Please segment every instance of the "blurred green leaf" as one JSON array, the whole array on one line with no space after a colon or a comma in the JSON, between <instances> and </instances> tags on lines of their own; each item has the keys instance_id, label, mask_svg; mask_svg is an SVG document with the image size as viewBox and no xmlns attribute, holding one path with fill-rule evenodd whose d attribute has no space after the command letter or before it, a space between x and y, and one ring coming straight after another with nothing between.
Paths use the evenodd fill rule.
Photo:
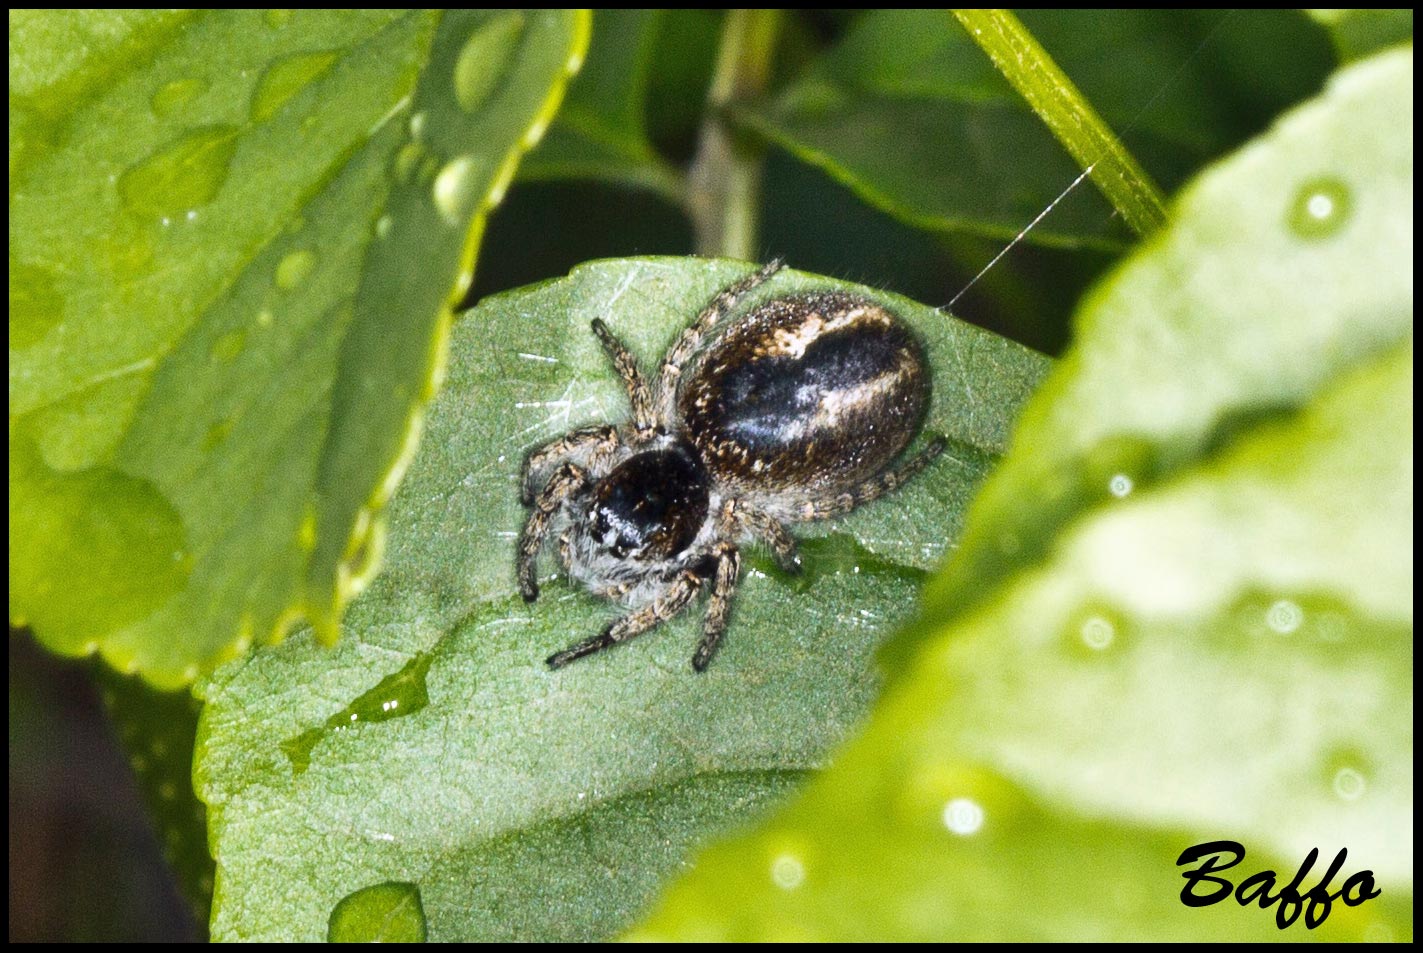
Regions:
<instances>
[{"instance_id":1,"label":"blurred green leaf","mask_svg":"<svg viewBox=\"0 0 1423 953\"><path fill-rule=\"evenodd\" d=\"M127 759L138 781L148 813L158 833L166 863L175 876L182 895L192 909L197 923L205 929L210 914L214 865L207 848L206 808L196 797L192 782L194 739L201 705L188 691L158 692L137 676L123 676L101 664L93 663L93 673Z\"/></svg>"},{"instance_id":2,"label":"blurred green leaf","mask_svg":"<svg viewBox=\"0 0 1423 953\"><path fill-rule=\"evenodd\" d=\"M754 816L793 787L860 720L878 688L870 658L882 635L908 615L924 571L952 544L967 499L1004 443L1014 415L1046 368L1043 357L901 297L785 271L757 294L769 296L813 288L850 288L895 308L924 338L936 378L926 431L949 438L946 455L895 495L830 524L802 527L806 573L787 580L759 552L751 555L726 643L707 674L693 675L689 663L700 621L695 610L630 645L551 673L542 659L605 625L615 608L555 582L529 607L513 592L513 545L524 518L515 481L525 451L576 426L626 418L625 397L588 325L601 316L649 366L713 293L748 270L742 263L666 258L592 262L563 279L489 298L455 325L449 381L431 408L428 433L393 508L387 569L345 618L346 637L328 651L303 634L220 670L208 684L195 777L209 811L219 871L212 935L220 939L320 939L337 902L360 887L391 880L418 885L432 939L589 939L625 928L694 844Z\"/></svg>"},{"instance_id":3,"label":"blurred green leaf","mask_svg":"<svg viewBox=\"0 0 1423 953\"><path fill-rule=\"evenodd\" d=\"M645 129L646 100L654 52L665 10L597 10L586 64L570 86L568 97L543 142L532 152L520 170L520 179L531 181L573 178L591 178L655 191L674 203L681 201L682 187L678 173L655 153Z\"/></svg>"},{"instance_id":4,"label":"blurred green leaf","mask_svg":"<svg viewBox=\"0 0 1423 953\"><path fill-rule=\"evenodd\" d=\"M1151 244L1152 255L1114 273L1088 296L1077 323L1077 350L1055 373L1041 402L1026 415L1016 437L1020 449L975 502L974 521L949 569L925 594L937 613L963 612L1008 573L1046 557L1059 530L1087 508L1113 499L1114 480L1139 488L1169 477L1262 418L1297 410L1325 383L1412 333L1413 143L1397 122L1412 100L1377 66L1338 74L1326 100L1291 114L1225 170L1198 179L1178 197L1172 234ZM1409 54L1378 61L1397 74L1412 69Z\"/></svg>"},{"instance_id":5,"label":"blurred green leaf","mask_svg":"<svg viewBox=\"0 0 1423 953\"><path fill-rule=\"evenodd\" d=\"M68 655L101 651L112 664L166 687L181 684L258 637L278 635L303 612L333 630L343 603L376 566L380 506L396 484L440 365L450 297L465 290L484 217L553 108L586 40L586 21L573 14L209 11L182 15L30 10L11 14L10 132L10 613L51 649Z\"/></svg>"},{"instance_id":6,"label":"blurred green leaf","mask_svg":"<svg viewBox=\"0 0 1423 953\"><path fill-rule=\"evenodd\" d=\"M897 674L862 735L760 831L707 850L634 935L647 940L1123 940L1412 939L1412 807L1412 136L1399 117L1411 107L1412 50L1386 54L1339 73L1325 95L1286 116L1271 133L1207 172L1173 206L1173 222L1086 299L1079 342L1031 402L1008 455L972 509L965 544L899 649ZM1302 889L1315 885L1340 847L1349 855L1331 890L1357 871L1372 870L1383 896L1352 908L1337 902L1318 931L1279 932L1273 907L1184 907L1178 857L1187 846L1220 839L1240 840L1248 853L1229 880L1271 869L1287 884L1312 847L1322 855ZM1151 474L1128 466L1142 454L1076 455L1111 432L1124 421L1159 426L1171 450ZM1001 542L1012 532L1017 545L997 563L969 562L970 543ZM1222 410L1277 410L1267 416L1235 415L1229 433L1214 428ZM1087 500L1058 492L1079 480L1102 489Z\"/></svg>"},{"instance_id":7,"label":"blurred green leaf","mask_svg":"<svg viewBox=\"0 0 1423 953\"><path fill-rule=\"evenodd\" d=\"M1384 47L1413 39L1413 9L1313 9L1306 12L1329 31L1342 62L1367 56Z\"/></svg>"},{"instance_id":8,"label":"blurred green leaf","mask_svg":"<svg viewBox=\"0 0 1423 953\"><path fill-rule=\"evenodd\" d=\"M1034 219L1080 172L1038 120L1032 116L948 12L924 10L882 10L859 17L846 37L774 102L747 108L737 114L746 124L805 161L821 166L867 201L910 224L930 230L1010 237ZM1202 163L1259 131L1281 108L1315 91L1333 62L1323 33L1299 13L1164 11L1024 11L1023 21L1158 181L1172 187ZM1119 248L1128 237L1105 203L1088 188L1078 188L1028 235L1029 240L1050 244Z\"/></svg>"},{"instance_id":9,"label":"blurred green leaf","mask_svg":"<svg viewBox=\"0 0 1423 953\"><path fill-rule=\"evenodd\" d=\"M647 101L647 124L652 139L672 155L690 158L696 134L702 122L722 28L722 11L703 9L667 9L662 11L658 41L654 47Z\"/></svg>"}]
</instances>

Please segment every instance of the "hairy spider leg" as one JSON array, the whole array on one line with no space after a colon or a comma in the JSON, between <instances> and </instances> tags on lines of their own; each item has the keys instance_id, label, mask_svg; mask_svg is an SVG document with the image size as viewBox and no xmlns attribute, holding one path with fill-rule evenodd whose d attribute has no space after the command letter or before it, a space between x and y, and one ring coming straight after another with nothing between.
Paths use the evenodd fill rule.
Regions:
<instances>
[{"instance_id":1,"label":"hairy spider leg","mask_svg":"<svg viewBox=\"0 0 1423 953\"><path fill-rule=\"evenodd\" d=\"M734 309L742 297L777 273L783 266L783 260L776 259L749 275L733 283L713 297L694 321L686 327L664 358L660 370L657 396L658 410L663 420L671 419L675 409L676 384L685 363L695 351L703 336Z\"/></svg>"},{"instance_id":2,"label":"hairy spider leg","mask_svg":"<svg viewBox=\"0 0 1423 953\"><path fill-rule=\"evenodd\" d=\"M717 565L701 640L692 659L692 668L699 673L705 670L718 647L728 624L731 604L740 574L740 553L734 545L722 542L715 549L718 555Z\"/></svg>"},{"instance_id":3,"label":"hairy spider leg","mask_svg":"<svg viewBox=\"0 0 1423 953\"><path fill-rule=\"evenodd\" d=\"M578 659L642 634L680 613L700 589L704 581L703 577L689 569L683 569L669 587L653 601L639 609L612 622L598 635L548 657L545 663L551 668L556 669Z\"/></svg>"},{"instance_id":4,"label":"hairy spider leg","mask_svg":"<svg viewBox=\"0 0 1423 953\"><path fill-rule=\"evenodd\" d=\"M600 318L592 320L592 330L599 339L615 370L624 383L633 414L633 422L639 437L648 437L654 429L653 406L651 395L647 384L641 375L634 356Z\"/></svg>"},{"instance_id":5,"label":"hairy spider leg","mask_svg":"<svg viewBox=\"0 0 1423 953\"><path fill-rule=\"evenodd\" d=\"M745 532L768 546L781 569L792 574L798 574L802 569L795 540L779 520L762 510L740 499L733 499L726 502L723 509L723 517L726 527L725 536L735 536Z\"/></svg>"},{"instance_id":6,"label":"hairy spider leg","mask_svg":"<svg viewBox=\"0 0 1423 953\"><path fill-rule=\"evenodd\" d=\"M517 576L521 593L526 602L534 601L539 593L536 577L536 560L551 524L553 514L574 494L586 486L588 477L585 471L571 463L564 463L548 481L527 521L518 546Z\"/></svg>"},{"instance_id":7,"label":"hairy spider leg","mask_svg":"<svg viewBox=\"0 0 1423 953\"><path fill-rule=\"evenodd\" d=\"M889 492L904 484L942 453L946 445L946 440L939 436L919 454L892 469L837 495L817 498L806 501L801 508L800 519L808 521L825 519L844 514Z\"/></svg>"},{"instance_id":8,"label":"hairy spider leg","mask_svg":"<svg viewBox=\"0 0 1423 953\"><path fill-rule=\"evenodd\" d=\"M577 457L587 468L598 471L610 460L621 445L616 426L602 425L578 429L559 437L529 454L525 459L520 476L521 502L526 506L533 504L535 490L534 479L539 470L550 462L568 457Z\"/></svg>"}]
</instances>

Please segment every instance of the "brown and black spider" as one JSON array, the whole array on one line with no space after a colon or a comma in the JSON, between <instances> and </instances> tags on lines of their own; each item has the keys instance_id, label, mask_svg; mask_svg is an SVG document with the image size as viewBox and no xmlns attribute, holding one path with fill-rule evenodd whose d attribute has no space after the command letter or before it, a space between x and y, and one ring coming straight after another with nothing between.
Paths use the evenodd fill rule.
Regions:
<instances>
[{"instance_id":1,"label":"brown and black spider","mask_svg":"<svg viewBox=\"0 0 1423 953\"><path fill-rule=\"evenodd\" d=\"M629 423L578 429L528 454L520 481L524 504L533 506L518 546L517 579L526 602L537 598L536 559L549 534L557 534L564 571L596 595L619 601L632 610L594 636L546 659L552 669L648 631L679 613L708 584L710 597L702 639L691 661L695 671L704 671L723 636L740 571L739 542L752 539L767 544L784 569L799 571L796 546L784 523L834 518L897 488L925 467L945 446L938 438L916 456L892 465L921 427L931 393L929 371L921 344L891 311L867 299L837 291L770 298L735 320L726 321L744 295L775 275L782 263L775 260L717 294L667 351L652 387L643 378L632 355L600 319L591 324L627 389L633 415Z\"/></svg>"}]
</instances>

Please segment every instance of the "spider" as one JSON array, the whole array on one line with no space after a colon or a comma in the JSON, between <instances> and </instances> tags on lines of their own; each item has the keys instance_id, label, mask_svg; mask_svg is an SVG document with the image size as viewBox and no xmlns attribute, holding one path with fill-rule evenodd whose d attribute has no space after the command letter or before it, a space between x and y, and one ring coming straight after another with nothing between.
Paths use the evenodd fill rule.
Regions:
<instances>
[{"instance_id":1,"label":"spider","mask_svg":"<svg viewBox=\"0 0 1423 953\"><path fill-rule=\"evenodd\" d=\"M529 453L520 478L523 503L532 508L518 545L517 578L525 601L537 599L536 559L547 538L556 533L560 561L569 578L631 610L596 635L546 659L552 669L647 632L685 609L699 592L710 589L702 637L691 662L695 671L705 671L725 632L741 566L739 543L750 540L765 543L784 570L799 572L800 563L785 524L841 516L905 483L944 450L942 437L908 460L893 464L921 427L931 389L924 349L893 312L869 300L837 291L771 298L732 321L728 319L744 296L781 270L778 259L725 288L712 298L666 353L654 382L644 379L633 356L599 318L591 326L625 386L633 413L629 423L577 429Z\"/></svg>"}]
</instances>

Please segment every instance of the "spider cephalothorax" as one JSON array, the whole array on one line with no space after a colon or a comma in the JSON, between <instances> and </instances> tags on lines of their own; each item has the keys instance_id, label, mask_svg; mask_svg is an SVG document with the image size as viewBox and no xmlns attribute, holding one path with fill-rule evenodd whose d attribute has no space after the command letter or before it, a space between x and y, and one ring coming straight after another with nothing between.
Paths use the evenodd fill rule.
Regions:
<instances>
[{"instance_id":1,"label":"spider cephalothorax","mask_svg":"<svg viewBox=\"0 0 1423 953\"><path fill-rule=\"evenodd\" d=\"M527 456L521 482L524 503L533 507L518 548L518 581L525 600L537 599L536 558L546 538L556 533L563 569L593 593L622 602L632 610L597 635L547 659L554 668L640 634L679 613L703 588L711 587L704 633L692 661L697 672L706 668L724 632L740 569L739 544L748 539L764 542L787 570L799 570L794 541L782 524L837 516L900 486L941 452L945 443L936 439L915 457L893 464L921 427L930 394L929 369L918 341L892 312L868 299L835 291L773 298L730 321L739 299L781 269L777 260L719 292L669 349L651 386L641 377L633 357L600 319L591 324L626 386L633 412L628 424L585 427L553 441Z\"/></svg>"}]
</instances>

